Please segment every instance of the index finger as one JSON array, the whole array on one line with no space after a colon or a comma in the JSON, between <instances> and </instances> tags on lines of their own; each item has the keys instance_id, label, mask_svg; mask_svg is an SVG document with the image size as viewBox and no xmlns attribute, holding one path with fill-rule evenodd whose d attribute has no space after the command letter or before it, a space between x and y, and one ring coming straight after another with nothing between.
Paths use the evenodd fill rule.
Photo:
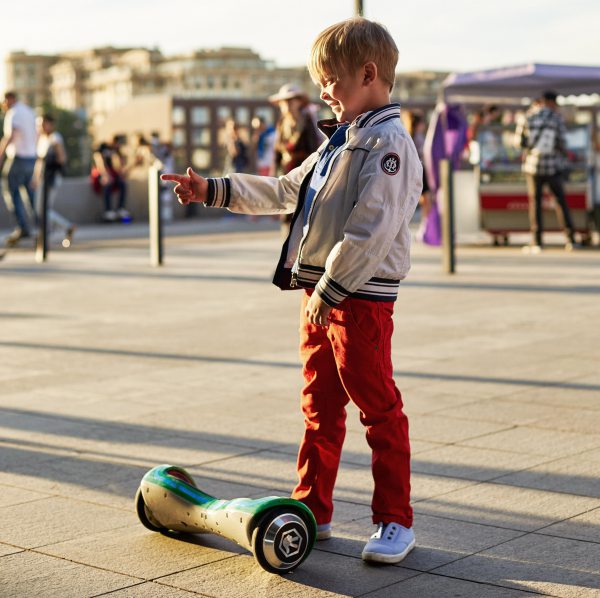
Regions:
<instances>
[{"instance_id":1,"label":"index finger","mask_svg":"<svg viewBox=\"0 0 600 598\"><path fill-rule=\"evenodd\" d=\"M171 173L165 173L160 176L161 180L166 181L172 181L178 183L182 183L186 181L189 177L186 175L182 175Z\"/></svg>"}]
</instances>

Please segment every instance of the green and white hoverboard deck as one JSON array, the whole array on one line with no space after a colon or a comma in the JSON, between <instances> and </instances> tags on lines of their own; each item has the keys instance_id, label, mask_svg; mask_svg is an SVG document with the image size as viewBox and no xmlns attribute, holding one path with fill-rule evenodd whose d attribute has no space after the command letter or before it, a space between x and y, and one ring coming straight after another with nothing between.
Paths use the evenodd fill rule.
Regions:
<instances>
[{"instance_id":1,"label":"green and white hoverboard deck","mask_svg":"<svg viewBox=\"0 0 600 598\"><path fill-rule=\"evenodd\" d=\"M262 568L273 573L285 573L293 570L305 560L314 546L317 528L313 514L307 506L297 500L280 497L268 497L256 499L240 498L225 500L215 498L198 489L193 479L184 469L169 465L160 465L145 473L136 495L136 510L141 523L148 529L158 532L170 530L188 533L214 533L229 539L252 552Z\"/></svg>"}]
</instances>

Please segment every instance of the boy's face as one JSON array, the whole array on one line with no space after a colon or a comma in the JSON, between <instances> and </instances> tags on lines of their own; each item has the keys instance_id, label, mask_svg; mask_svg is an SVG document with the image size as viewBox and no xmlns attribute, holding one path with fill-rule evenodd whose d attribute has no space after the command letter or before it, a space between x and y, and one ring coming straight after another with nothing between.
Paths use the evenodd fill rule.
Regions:
<instances>
[{"instance_id":1,"label":"boy's face","mask_svg":"<svg viewBox=\"0 0 600 598\"><path fill-rule=\"evenodd\" d=\"M320 98L331 108L338 122L351 122L359 115L371 109L369 105L369 86L365 84L365 77L364 68L362 67L353 73L345 74L337 78L324 76L319 83L321 90Z\"/></svg>"}]
</instances>

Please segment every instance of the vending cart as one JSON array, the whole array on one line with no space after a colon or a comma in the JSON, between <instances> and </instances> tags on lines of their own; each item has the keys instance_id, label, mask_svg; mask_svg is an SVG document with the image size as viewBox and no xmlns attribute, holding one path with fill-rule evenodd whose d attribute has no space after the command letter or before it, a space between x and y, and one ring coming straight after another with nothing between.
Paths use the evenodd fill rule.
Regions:
<instances>
[{"instance_id":1,"label":"vending cart","mask_svg":"<svg viewBox=\"0 0 600 598\"><path fill-rule=\"evenodd\" d=\"M589 240L594 227L600 229L600 199L594 182L598 176L593 148L600 139L600 104L594 103L592 94L600 94L600 67L530 63L521 65L463 73L453 73L443 82L443 98L446 105L458 104L475 108L487 103L509 106L513 109L526 110L531 101L549 89L564 97L566 104L571 104L573 112L585 117L568 126L567 144L568 150L565 189L574 224L584 243ZM481 156L474 172L473 189L478 197L477 208L481 229L490 233L496 243L507 243L511 232L524 232L529 230L527 187L524 175L521 171L521 150L515 140L515 130L512 126L481 127L477 133ZM554 208L554 200L549 193L544 199L544 230L558 229L558 222ZM581 98L589 100L582 103Z\"/></svg>"},{"instance_id":2,"label":"vending cart","mask_svg":"<svg viewBox=\"0 0 600 598\"><path fill-rule=\"evenodd\" d=\"M491 234L495 244L508 244L510 233L529 231L529 207L525 176L522 172L522 153L516 140L514 126L488 126L479 128L478 137L480 159L475 175L478 187L481 228ZM580 234L583 244L590 241L590 217L593 199L590 173L591 155L591 128L587 125L569 125L567 129L567 153L564 172L566 200L570 210L576 232ZM557 216L555 199L546 188L543 200L543 211L544 231L561 231Z\"/></svg>"}]
</instances>

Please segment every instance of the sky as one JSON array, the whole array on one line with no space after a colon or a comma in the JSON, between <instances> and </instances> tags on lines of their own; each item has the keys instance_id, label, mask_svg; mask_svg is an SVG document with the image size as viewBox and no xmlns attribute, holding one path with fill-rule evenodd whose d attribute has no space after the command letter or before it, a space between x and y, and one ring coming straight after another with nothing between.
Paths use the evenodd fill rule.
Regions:
<instances>
[{"instance_id":1,"label":"sky","mask_svg":"<svg viewBox=\"0 0 600 598\"><path fill-rule=\"evenodd\" d=\"M166 55L224 46L250 47L279 66L299 66L305 64L313 39L324 27L354 15L354 0L296 0L285 2L278 0L55 0L43 3L38 0L11 0L3 6L0 39L0 89L4 89L4 56L12 50L24 50L30 53L52 53L107 45L157 47ZM464 71L534 62L600 66L600 0L491 0L475 2L471 0L415 0L409 3L398 0L364 0L365 17L387 25L400 50L399 71L420 70Z\"/></svg>"}]
</instances>

